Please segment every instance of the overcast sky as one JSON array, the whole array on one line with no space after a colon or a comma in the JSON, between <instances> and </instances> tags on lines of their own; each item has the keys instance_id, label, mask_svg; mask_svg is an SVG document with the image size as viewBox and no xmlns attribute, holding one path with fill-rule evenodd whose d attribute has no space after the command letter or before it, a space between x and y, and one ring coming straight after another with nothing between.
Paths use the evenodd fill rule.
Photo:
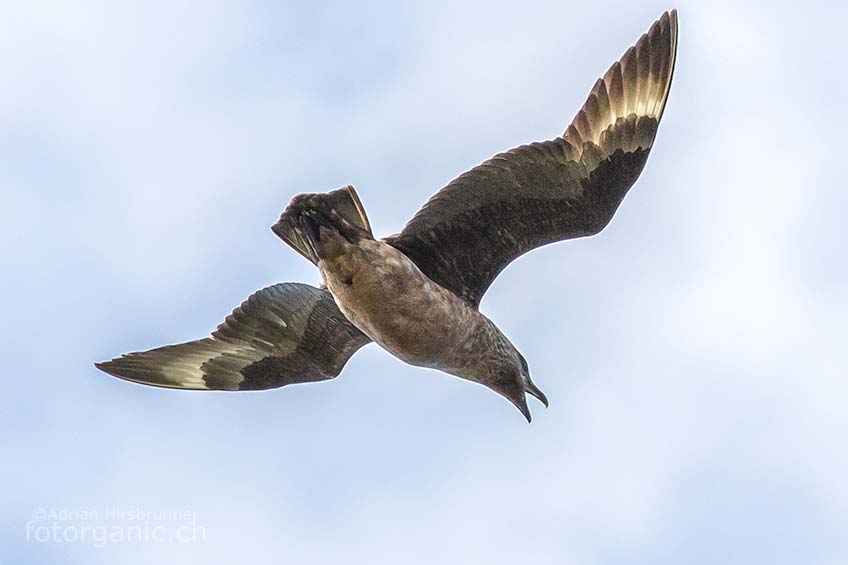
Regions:
<instances>
[{"instance_id":1,"label":"overcast sky","mask_svg":"<svg viewBox=\"0 0 848 565\"><path fill-rule=\"evenodd\" d=\"M4 394L0 395L0 561L6 563L131 564L203 562L341 563L736 564L838 565L848 562L848 384L846 380L846 164L841 146L848 130L844 3L681 1L678 65L662 125L648 165L607 229L595 237L548 246L516 261L494 284L481 305L525 355L535 381L552 401L549 410L534 402L530 426L511 404L481 386L401 363L372 344L355 355L338 381L257 393L191 393L139 386L100 374L91 364L127 352L203 337L251 292L279 281L319 282L316 269L272 235L269 227L293 195L354 184L379 235L396 232L435 189L498 151L561 134L596 80L671 5L658 2L217 2L73 2L8 2L0 19L0 237ZM106 520L107 511L190 512L205 534L197 543L38 541L27 527L41 510L100 513L54 520L66 533L90 525L129 527L131 519ZM169 534L183 523L158 518Z\"/></svg>"}]
</instances>

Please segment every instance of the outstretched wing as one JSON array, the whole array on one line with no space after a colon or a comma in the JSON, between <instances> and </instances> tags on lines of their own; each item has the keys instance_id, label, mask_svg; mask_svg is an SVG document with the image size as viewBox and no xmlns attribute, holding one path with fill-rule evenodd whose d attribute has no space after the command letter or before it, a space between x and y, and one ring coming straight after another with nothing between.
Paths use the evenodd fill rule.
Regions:
<instances>
[{"instance_id":1,"label":"outstretched wing","mask_svg":"<svg viewBox=\"0 0 848 565\"><path fill-rule=\"evenodd\" d=\"M399 234L385 240L408 256L428 277L476 306L495 277L515 258L537 247L561 240L595 234L605 227L644 166L653 143L671 85L677 45L677 12L666 13L597 81L585 103L561 138L511 149L464 173L432 197Z\"/></svg>"},{"instance_id":2,"label":"outstretched wing","mask_svg":"<svg viewBox=\"0 0 848 565\"><path fill-rule=\"evenodd\" d=\"M163 387L208 390L255 390L275 388L290 384L324 380L336 377L352 354L371 340L341 314L329 291L298 283L282 283L260 290L253 294L222 323L212 337L137 353L131 353L107 362L96 364L98 368L112 375L135 382Z\"/></svg>"}]
</instances>

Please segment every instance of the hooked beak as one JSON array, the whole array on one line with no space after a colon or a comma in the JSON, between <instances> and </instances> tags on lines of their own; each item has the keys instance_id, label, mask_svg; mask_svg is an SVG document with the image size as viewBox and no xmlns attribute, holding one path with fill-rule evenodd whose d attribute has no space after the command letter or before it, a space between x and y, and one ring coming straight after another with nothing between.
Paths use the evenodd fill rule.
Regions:
<instances>
[{"instance_id":1,"label":"hooked beak","mask_svg":"<svg viewBox=\"0 0 848 565\"><path fill-rule=\"evenodd\" d=\"M548 400L545 394L532 382L528 376L526 380L525 387L525 391L534 397L538 400L547 408L549 404Z\"/></svg>"},{"instance_id":2,"label":"hooked beak","mask_svg":"<svg viewBox=\"0 0 848 565\"><path fill-rule=\"evenodd\" d=\"M520 399L515 399L509 398L513 403L519 410L530 424L532 420L532 417L529 408L527 404L525 395L521 394Z\"/></svg>"}]
</instances>

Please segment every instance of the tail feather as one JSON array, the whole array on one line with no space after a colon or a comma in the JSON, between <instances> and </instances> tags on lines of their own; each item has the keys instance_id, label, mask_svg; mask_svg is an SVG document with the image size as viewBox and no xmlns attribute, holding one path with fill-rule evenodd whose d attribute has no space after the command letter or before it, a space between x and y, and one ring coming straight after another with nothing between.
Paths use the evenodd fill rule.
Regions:
<instances>
[{"instance_id":1,"label":"tail feather","mask_svg":"<svg viewBox=\"0 0 848 565\"><path fill-rule=\"evenodd\" d=\"M373 238L372 230L363 206L353 186L348 186L327 193L315 194L304 194L294 197L277 222L272 227L272 231L302 255L317 265L319 258L316 249L316 224L330 226L349 239L365 237Z\"/></svg>"}]
</instances>

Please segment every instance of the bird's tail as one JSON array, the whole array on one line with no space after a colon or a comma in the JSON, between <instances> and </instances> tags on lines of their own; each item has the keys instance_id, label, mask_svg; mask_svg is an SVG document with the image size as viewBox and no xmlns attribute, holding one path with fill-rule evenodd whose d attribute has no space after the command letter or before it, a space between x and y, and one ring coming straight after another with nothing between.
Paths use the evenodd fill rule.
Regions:
<instances>
[{"instance_id":1,"label":"bird's tail","mask_svg":"<svg viewBox=\"0 0 848 565\"><path fill-rule=\"evenodd\" d=\"M325 228L337 233L352 243L364 238L373 239L371 227L358 195L351 185L327 193L303 194L294 197L277 222L272 227L273 232L310 261L317 265L320 256L321 240L321 228Z\"/></svg>"}]
</instances>

